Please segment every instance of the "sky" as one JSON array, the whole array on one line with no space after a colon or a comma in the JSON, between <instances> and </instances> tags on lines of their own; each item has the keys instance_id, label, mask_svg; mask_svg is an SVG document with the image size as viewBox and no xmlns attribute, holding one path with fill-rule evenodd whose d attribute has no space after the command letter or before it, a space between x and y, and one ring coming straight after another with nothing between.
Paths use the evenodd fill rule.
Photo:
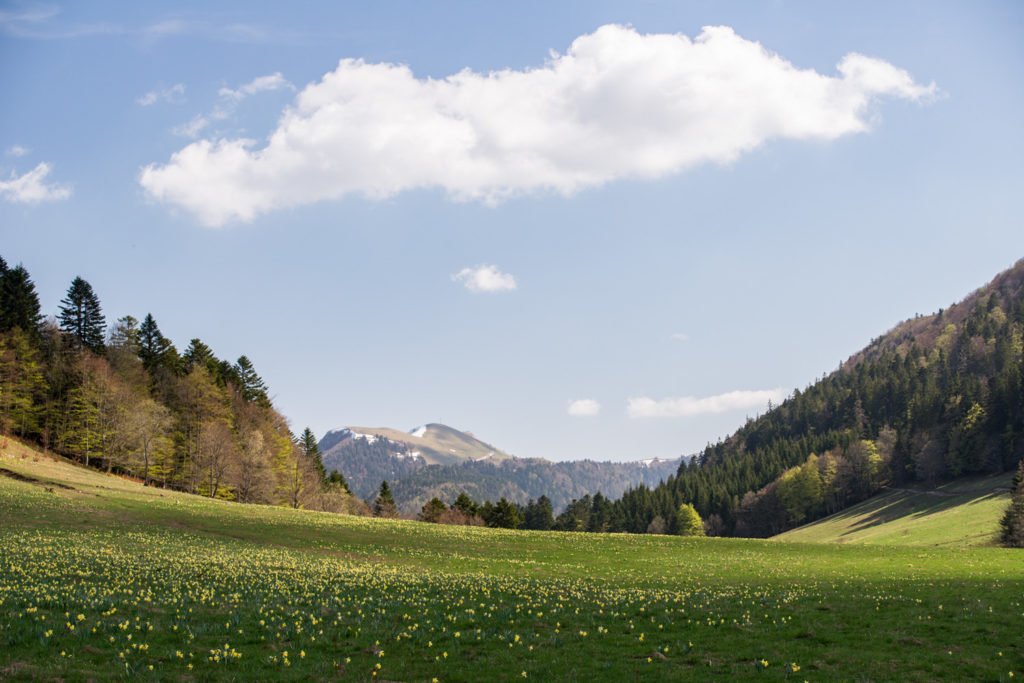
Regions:
<instances>
[{"instance_id":1,"label":"sky","mask_svg":"<svg viewBox=\"0 0 1024 683\"><path fill-rule=\"evenodd\" d=\"M275 2L0 2L0 257L29 269L46 314L54 314L72 279L80 275L95 288L108 321L150 313L180 351L198 336L222 359L249 356L296 433L308 425L318 435L346 425L406 429L442 421L520 457L622 461L693 454L813 381L902 320L955 303L1024 256L1024 4L1017 2L651 2Z\"/></svg>"}]
</instances>

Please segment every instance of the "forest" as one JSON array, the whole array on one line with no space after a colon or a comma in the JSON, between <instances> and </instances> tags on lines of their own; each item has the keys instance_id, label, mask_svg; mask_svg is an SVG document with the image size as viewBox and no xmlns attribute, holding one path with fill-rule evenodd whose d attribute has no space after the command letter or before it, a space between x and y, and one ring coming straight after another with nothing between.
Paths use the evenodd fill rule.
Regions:
<instances>
[{"instance_id":1,"label":"forest","mask_svg":"<svg viewBox=\"0 0 1024 683\"><path fill-rule=\"evenodd\" d=\"M217 357L211 348L195 337L182 353L161 332L153 315L119 317L108 331L98 295L84 278L74 277L55 317L44 317L32 278L22 265L11 267L0 257L0 434L14 436L92 467L138 479L144 483L242 503L262 503L340 512L365 512L365 504L351 496L342 476L325 474L311 431L293 435L285 418L272 406L266 385L245 354L233 363Z\"/></svg>"}]
</instances>

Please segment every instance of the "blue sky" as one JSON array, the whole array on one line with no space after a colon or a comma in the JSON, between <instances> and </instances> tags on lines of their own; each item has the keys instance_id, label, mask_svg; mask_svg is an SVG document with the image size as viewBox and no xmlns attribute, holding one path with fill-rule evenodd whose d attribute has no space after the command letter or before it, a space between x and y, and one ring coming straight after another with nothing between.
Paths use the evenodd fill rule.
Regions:
<instances>
[{"instance_id":1,"label":"blue sky","mask_svg":"<svg viewBox=\"0 0 1024 683\"><path fill-rule=\"evenodd\" d=\"M4 3L0 9L0 255L29 269L49 314L78 274L94 285L108 319L150 313L181 350L197 335L223 357L250 356L295 430L353 425L403 428L441 420L519 456L624 460L689 454L730 433L774 398L805 386L902 319L951 304L1024 255L1024 7L1019 3L866 2L306 3Z\"/></svg>"}]
</instances>

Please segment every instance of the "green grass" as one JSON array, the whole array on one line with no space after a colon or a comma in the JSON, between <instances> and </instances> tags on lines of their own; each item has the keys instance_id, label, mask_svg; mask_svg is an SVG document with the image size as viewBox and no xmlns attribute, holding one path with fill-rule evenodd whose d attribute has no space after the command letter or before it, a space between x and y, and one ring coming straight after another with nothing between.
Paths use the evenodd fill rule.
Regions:
<instances>
[{"instance_id":1,"label":"green grass","mask_svg":"<svg viewBox=\"0 0 1024 683\"><path fill-rule=\"evenodd\" d=\"M213 501L155 489L32 456L25 460L1 456L0 497L0 679L301 680L475 681L532 680L604 681L761 678L768 680L1005 680L1024 671L1024 555L997 548L900 547L507 531L367 519Z\"/></svg>"},{"instance_id":2,"label":"green grass","mask_svg":"<svg viewBox=\"0 0 1024 683\"><path fill-rule=\"evenodd\" d=\"M776 540L791 542L850 543L925 546L990 546L995 544L999 519L1009 503L1009 490L1012 474L966 479L933 489L918 491L898 490L884 492L839 513L777 536Z\"/></svg>"}]
</instances>

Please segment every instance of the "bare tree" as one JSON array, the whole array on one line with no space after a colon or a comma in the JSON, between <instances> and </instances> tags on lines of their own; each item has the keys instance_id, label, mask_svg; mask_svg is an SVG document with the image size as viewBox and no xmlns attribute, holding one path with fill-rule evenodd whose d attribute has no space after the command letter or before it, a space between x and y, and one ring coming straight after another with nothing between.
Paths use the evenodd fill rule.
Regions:
<instances>
[{"instance_id":1,"label":"bare tree","mask_svg":"<svg viewBox=\"0 0 1024 683\"><path fill-rule=\"evenodd\" d=\"M196 466L203 475L204 482L207 488L207 493L211 498L216 496L222 484L238 461L238 451L235 438L227 422L222 419L205 421L200 428Z\"/></svg>"}]
</instances>

